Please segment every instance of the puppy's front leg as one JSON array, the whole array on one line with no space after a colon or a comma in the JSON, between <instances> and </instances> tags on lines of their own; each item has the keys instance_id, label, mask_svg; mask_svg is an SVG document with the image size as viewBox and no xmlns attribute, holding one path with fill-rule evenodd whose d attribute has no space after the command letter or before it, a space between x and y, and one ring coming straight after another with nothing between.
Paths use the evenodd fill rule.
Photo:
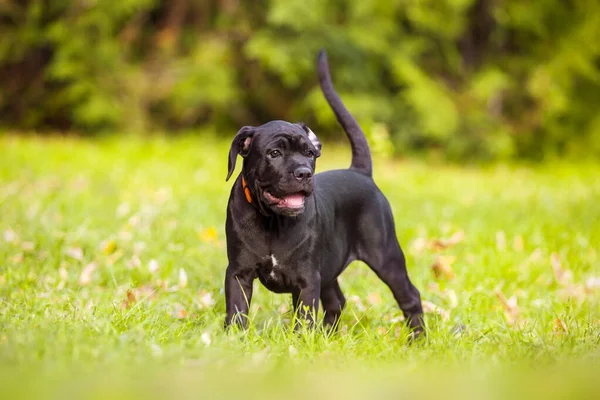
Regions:
<instances>
[{"instance_id":1,"label":"puppy's front leg","mask_svg":"<svg viewBox=\"0 0 600 400\"><path fill-rule=\"evenodd\" d=\"M313 327L318 315L319 303L321 288L320 276L317 275L309 281L298 291L294 291L292 294L295 311L298 319L306 320L308 327ZM297 321L295 328L298 329L300 321Z\"/></svg>"},{"instance_id":2,"label":"puppy's front leg","mask_svg":"<svg viewBox=\"0 0 600 400\"><path fill-rule=\"evenodd\" d=\"M248 313L252 295L252 285L254 278L254 271L235 269L230 266L226 269L225 285L226 311L227 314L225 322L225 328L234 323L245 329L247 328Z\"/></svg>"}]
</instances>

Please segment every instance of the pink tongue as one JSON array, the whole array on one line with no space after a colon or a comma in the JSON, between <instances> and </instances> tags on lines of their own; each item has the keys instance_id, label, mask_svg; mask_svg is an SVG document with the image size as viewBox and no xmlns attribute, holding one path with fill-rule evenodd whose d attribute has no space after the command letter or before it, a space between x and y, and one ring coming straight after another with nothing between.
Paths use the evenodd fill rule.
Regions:
<instances>
[{"instance_id":1,"label":"pink tongue","mask_svg":"<svg viewBox=\"0 0 600 400\"><path fill-rule=\"evenodd\" d=\"M294 206L302 206L304 202L304 196L301 194L293 194L285 197L284 196L284 200L287 205Z\"/></svg>"}]
</instances>

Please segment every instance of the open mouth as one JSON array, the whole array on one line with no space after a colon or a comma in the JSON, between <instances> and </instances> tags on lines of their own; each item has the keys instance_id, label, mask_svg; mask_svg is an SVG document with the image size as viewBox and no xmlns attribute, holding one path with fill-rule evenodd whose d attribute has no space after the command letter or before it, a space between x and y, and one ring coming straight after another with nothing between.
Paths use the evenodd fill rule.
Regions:
<instances>
[{"instance_id":1,"label":"open mouth","mask_svg":"<svg viewBox=\"0 0 600 400\"><path fill-rule=\"evenodd\" d=\"M266 200L270 203L270 205L288 209L301 209L304 205L306 195L302 192L290 194L280 198L275 196L268 191L264 191L264 196Z\"/></svg>"}]
</instances>

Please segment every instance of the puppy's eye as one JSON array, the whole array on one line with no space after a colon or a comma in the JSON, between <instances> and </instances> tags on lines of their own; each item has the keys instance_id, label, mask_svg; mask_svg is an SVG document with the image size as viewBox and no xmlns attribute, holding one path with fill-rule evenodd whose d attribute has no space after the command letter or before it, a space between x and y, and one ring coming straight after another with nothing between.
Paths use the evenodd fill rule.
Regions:
<instances>
[{"instance_id":1,"label":"puppy's eye","mask_svg":"<svg viewBox=\"0 0 600 400\"><path fill-rule=\"evenodd\" d=\"M278 150L273 150L268 153L268 155L272 158L276 158L281 156L282 155L280 151Z\"/></svg>"},{"instance_id":2,"label":"puppy's eye","mask_svg":"<svg viewBox=\"0 0 600 400\"><path fill-rule=\"evenodd\" d=\"M308 150L306 154L308 156L306 157L313 158L315 157L315 152L311 150Z\"/></svg>"}]
</instances>

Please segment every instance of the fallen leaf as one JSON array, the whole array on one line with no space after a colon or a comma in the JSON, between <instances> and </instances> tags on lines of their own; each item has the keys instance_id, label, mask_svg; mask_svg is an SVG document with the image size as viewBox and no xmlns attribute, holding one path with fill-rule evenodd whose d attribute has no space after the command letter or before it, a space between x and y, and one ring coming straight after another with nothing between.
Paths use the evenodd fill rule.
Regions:
<instances>
[{"instance_id":1,"label":"fallen leaf","mask_svg":"<svg viewBox=\"0 0 600 400\"><path fill-rule=\"evenodd\" d=\"M561 319L557 318L556 318L554 322L554 327L553 329L555 334L558 335L568 334L567 326L566 325Z\"/></svg>"},{"instance_id":2,"label":"fallen leaf","mask_svg":"<svg viewBox=\"0 0 600 400\"><path fill-rule=\"evenodd\" d=\"M416 253L418 254L422 252L427 246L428 242L427 239L423 238L424 237L419 237L413 241L411 245L411 249Z\"/></svg>"},{"instance_id":3,"label":"fallen leaf","mask_svg":"<svg viewBox=\"0 0 600 400\"><path fill-rule=\"evenodd\" d=\"M87 285L91 283L93 278L93 274L96 268L96 264L92 262L85 266L81 273L79 280L79 284L83 286Z\"/></svg>"},{"instance_id":4,"label":"fallen leaf","mask_svg":"<svg viewBox=\"0 0 600 400\"><path fill-rule=\"evenodd\" d=\"M436 279L446 278L446 279L450 280L454 279L454 273L452 269L451 264L457 259L453 256L438 256L434 263L432 264L431 268L434 275Z\"/></svg>"},{"instance_id":5,"label":"fallen leaf","mask_svg":"<svg viewBox=\"0 0 600 400\"><path fill-rule=\"evenodd\" d=\"M288 312L289 311L289 307L287 303L282 303L278 308L277 310L280 314L284 314Z\"/></svg>"},{"instance_id":6,"label":"fallen leaf","mask_svg":"<svg viewBox=\"0 0 600 400\"><path fill-rule=\"evenodd\" d=\"M380 294L376 292L372 292L367 296L367 300L369 304L373 305L377 305L381 304L382 300Z\"/></svg>"},{"instance_id":7,"label":"fallen leaf","mask_svg":"<svg viewBox=\"0 0 600 400\"><path fill-rule=\"evenodd\" d=\"M133 304L134 303L136 302L136 298L134 292L132 290L128 290L127 293L127 298L129 302Z\"/></svg>"},{"instance_id":8,"label":"fallen leaf","mask_svg":"<svg viewBox=\"0 0 600 400\"><path fill-rule=\"evenodd\" d=\"M512 327L520 321L520 313L517 302L517 297L513 295L508 300L505 296L500 289L495 289L495 293L497 297L502 305L504 309L504 313L507 321Z\"/></svg>"},{"instance_id":9,"label":"fallen leaf","mask_svg":"<svg viewBox=\"0 0 600 400\"><path fill-rule=\"evenodd\" d=\"M187 274L183 268L180 268L179 271L179 286L180 288L184 288L187 286L188 280Z\"/></svg>"},{"instance_id":10,"label":"fallen leaf","mask_svg":"<svg viewBox=\"0 0 600 400\"><path fill-rule=\"evenodd\" d=\"M458 244L464 240L464 231L460 230L453 234L450 238L446 239L434 239L430 240L427 244L428 248L433 251L440 251L454 246Z\"/></svg>"},{"instance_id":11,"label":"fallen leaf","mask_svg":"<svg viewBox=\"0 0 600 400\"><path fill-rule=\"evenodd\" d=\"M359 297L355 295L352 295L347 299L351 302L355 304L357 309L359 312L363 312L366 311L366 308Z\"/></svg>"},{"instance_id":12,"label":"fallen leaf","mask_svg":"<svg viewBox=\"0 0 600 400\"><path fill-rule=\"evenodd\" d=\"M449 320L450 316L450 312L428 301L422 301L422 307L424 312L427 313L432 313L437 314L441 316L443 321L445 321Z\"/></svg>"},{"instance_id":13,"label":"fallen leaf","mask_svg":"<svg viewBox=\"0 0 600 400\"><path fill-rule=\"evenodd\" d=\"M583 285L575 284L567 284L558 293L560 298L564 300L575 300L579 303L585 300L586 294L586 289Z\"/></svg>"},{"instance_id":14,"label":"fallen leaf","mask_svg":"<svg viewBox=\"0 0 600 400\"><path fill-rule=\"evenodd\" d=\"M449 246L446 245L446 243L439 239L433 239L428 242L428 247L430 250L437 251L445 249Z\"/></svg>"},{"instance_id":15,"label":"fallen leaf","mask_svg":"<svg viewBox=\"0 0 600 400\"><path fill-rule=\"evenodd\" d=\"M126 293L126 299L123 300L122 304L122 308L124 309L128 309L132 307L136 302L136 296L134 292L130 289L128 289Z\"/></svg>"},{"instance_id":16,"label":"fallen leaf","mask_svg":"<svg viewBox=\"0 0 600 400\"><path fill-rule=\"evenodd\" d=\"M199 304L201 309L204 308L212 308L216 303L216 302L213 297L211 292L205 291L201 291L198 293L199 299Z\"/></svg>"},{"instance_id":17,"label":"fallen leaf","mask_svg":"<svg viewBox=\"0 0 600 400\"><path fill-rule=\"evenodd\" d=\"M127 262L127 267L130 269L136 268L141 266L141 262L140 258L136 255L133 255L131 259Z\"/></svg>"},{"instance_id":18,"label":"fallen leaf","mask_svg":"<svg viewBox=\"0 0 600 400\"><path fill-rule=\"evenodd\" d=\"M27 242L22 242L21 247L24 251L29 252L34 250L35 249L35 245L33 242L25 241Z\"/></svg>"},{"instance_id":19,"label":"fallen leaf","mask_svg":"<svg viewBox=\"0 0 600 400\"><path fill-rule=\"evenodd\" d=\"M572 278L572 272L568 270L562 268L562 263L557 253L551 253L551 263L554 274L556 280L560 285L564 286L568 285Z\"/></svg>"},{"instance_id":20,"label":"fallen leaf","mask_svg":"<svg viewBox=\"0 0 600 400\"><path fill-rule=\"evenodd\" d=\"M464 231L462 230L460 230L456 232L448 239L448 244L451 246L453 246L463 241L465 236Z\"/></svg>"},{"instance_id":21,"label":"fallen leaf","mask_svg":"<svg viewBox=\"0 0 600 400\"><path fill-rule=\"evenodd\" d=\"M80 261L84 260L83 259L83 250L80 248L76 247L72 247L72 248L67 249L66 254L71 257Z\"/></svg>"},{"instance_id":22,"label":"fallen leaf","mask_svg":"<svg viewBox=\"0 0 600 400\"><path fill-rule=\"evenodd\" d=\"M187 316L187 312L183 306L179 304L175 304L175 310L173 314L174 317L178 319L183 319Z\"/></svg>"}]
</instances>

